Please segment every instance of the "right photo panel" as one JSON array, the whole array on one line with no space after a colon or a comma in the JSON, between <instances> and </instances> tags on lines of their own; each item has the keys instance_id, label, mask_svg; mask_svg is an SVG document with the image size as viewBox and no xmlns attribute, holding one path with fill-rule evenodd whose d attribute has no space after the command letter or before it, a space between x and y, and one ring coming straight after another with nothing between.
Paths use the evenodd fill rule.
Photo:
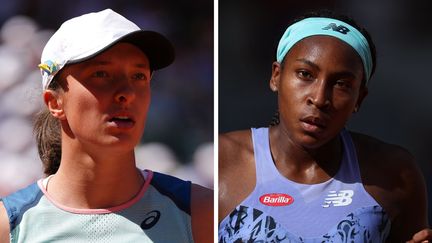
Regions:
<instances>
[{"instance_id":1,"label":"right photo panel","mask_svg":"<svg viewBox=\"0 0 432 243\"><path fill-rule=\"evenodd\" d=\"M432 39L427 9L432 7L428 1L344 1L237 1L219 0L219 66L218 223L217 242L429 242L432 238L429 222L432 218L431 210L432 176L432 154L429 146L432 133L432 102L429 97L432 86L432 79L427 74L431 67Z\"/></svg>"}]
</instances>

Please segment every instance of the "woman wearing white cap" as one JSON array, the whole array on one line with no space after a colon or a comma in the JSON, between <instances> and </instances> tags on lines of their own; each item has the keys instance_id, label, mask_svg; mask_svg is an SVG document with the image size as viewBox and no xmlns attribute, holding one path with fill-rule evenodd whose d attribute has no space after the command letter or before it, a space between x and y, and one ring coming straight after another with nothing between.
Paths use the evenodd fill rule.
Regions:
<instances>
[{"instance_id":1,"label":"woman wearing white cap","mask_svg":"<svg viewBox=\"0 0 432 243\"><path fill-rule=\"evenodd\" d=\"M148 170L140 171L135 166L134 148L139 142L143 132L150 101L150 84L153 72L171 64L174 59L174 51L170 41L156 32L142 30L127 19L109 9L100 12L83 15L65 22L46 44L42 56L40 66L43 78L43 98L48 109L40 114L35 126L39 152L48 177L20 191L2 199L0 205L0 238L1 242L102 242L211 242L213 238L212 229L212 192L207 189L173 177Z\"/></svg>"},{"instance_id":2,"label":"woman wearing white cap","mask_svg":"<svg viewBox=\"0 0 432 243\"><path fill-rule=\"evenodd\" d=\"M219 242L303 242L307 243L322 242L421 242L432 239L432 233L428 228L425 184L411 154L398 146L387 144L371 137L347 131L344 127L350 116L358 110L368 92L367 84L375 69L375 49L367 32L356 25L351 19L325 12L306 16L290 25L280 40L269 84L271 90L277 93L279 110L273 126L221 134L219 142Z\"/></svg>"}]
</instances>

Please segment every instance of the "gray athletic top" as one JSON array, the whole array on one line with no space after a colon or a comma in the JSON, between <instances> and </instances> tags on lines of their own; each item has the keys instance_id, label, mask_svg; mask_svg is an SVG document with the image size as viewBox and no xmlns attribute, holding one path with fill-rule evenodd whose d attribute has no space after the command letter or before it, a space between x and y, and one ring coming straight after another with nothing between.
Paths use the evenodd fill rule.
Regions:
<instances>
[{"instance_id":1,"label":"gray athletic top","mask_svg":"<svg viewBox=\"0 0 432 243\"><path fill-rule=\"evenodd\" d=\"M193 242L191 229L190 206L190 199L191 183L166 175L149 171L143 171L145 182L139 193L129 201L116 207L104 209L75 209L59 204L52 199L45 189L45 182L41 180L20 191L2 199L10 220L11 242L29 243L38 242L68 242L72 243L91 242Z\"/></svg>"}]
</instances>

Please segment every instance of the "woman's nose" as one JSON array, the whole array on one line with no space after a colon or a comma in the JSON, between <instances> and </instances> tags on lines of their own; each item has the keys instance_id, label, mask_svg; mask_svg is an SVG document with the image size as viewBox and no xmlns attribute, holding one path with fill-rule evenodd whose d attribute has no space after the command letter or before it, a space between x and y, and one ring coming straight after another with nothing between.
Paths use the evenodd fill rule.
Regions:
<instances>
[{"instance_id":1,"label":"woman's nose","mask_svg":"<svg viewBox=\"0 0 432 243\"><path fill-rule=\"evenodd\" d=\"M328 90L328 86L325 81L316 81L311 90L310 94L308 98L308 104L313 105L317 108L320 109L327 109L330 107L331 103L330 90Z\"/></svg>"},{"instance_id":2,"label":"woman's nose","mask_svg":"<svg viewBox=\"0 0 432 243\"><path fill-rule=\"evenodd\" d=\"M136 93L131 83L131 82L126 79L119 81L122 84L119 84L118 89L115 95L115 101L124 104L128 104L134 100L136 95Z\"/></svg>"}]
</instances>

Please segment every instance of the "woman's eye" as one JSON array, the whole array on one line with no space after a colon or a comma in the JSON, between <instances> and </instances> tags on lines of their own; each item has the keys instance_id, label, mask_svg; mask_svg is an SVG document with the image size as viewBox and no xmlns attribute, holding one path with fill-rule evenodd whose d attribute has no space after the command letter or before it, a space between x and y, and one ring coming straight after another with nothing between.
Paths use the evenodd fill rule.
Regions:
<instances>
[{"instance_id":1,"label":"woman's eye","mask_svg":"<svg viewBox=\"0 0 432 243\"><path fill-rule=\"evenodd\" d=\"M105 71L98 71L94 72L92 76L98 78L104 78L109 77L108 73Z\"/></svg>"},{"instance_id":2,"label":"woman's eye","mask_svg":"<svg viewBox=\"0 0 432 243\"><path fill-rule=\"evenodd\" d=\"M335 84L337 86L343 88L348 88L350 87L349 82L347 82L343 80L337 80Z\"/></svg>"},{"instance_id":3,"label":"woman's eye","mask_svg":"<svg viewBox=\"0 0 432 243\"><path fill-rule=\"evenodd\" d=\"M133 79L140 80L146 80L146 75L143 73L137 73L133 75Z\"/></svg>"},{"instance_id":4,"label":"woman's eye","mask_svg":"<svg viewBox=\"0 0 432 243\"><path fill-rule=\"evenodd\" d=\"M307 71L303 70L298 71L297 73L300 78L309 80L313 78L311 73Z\"/></svg>"}]
</instances>

